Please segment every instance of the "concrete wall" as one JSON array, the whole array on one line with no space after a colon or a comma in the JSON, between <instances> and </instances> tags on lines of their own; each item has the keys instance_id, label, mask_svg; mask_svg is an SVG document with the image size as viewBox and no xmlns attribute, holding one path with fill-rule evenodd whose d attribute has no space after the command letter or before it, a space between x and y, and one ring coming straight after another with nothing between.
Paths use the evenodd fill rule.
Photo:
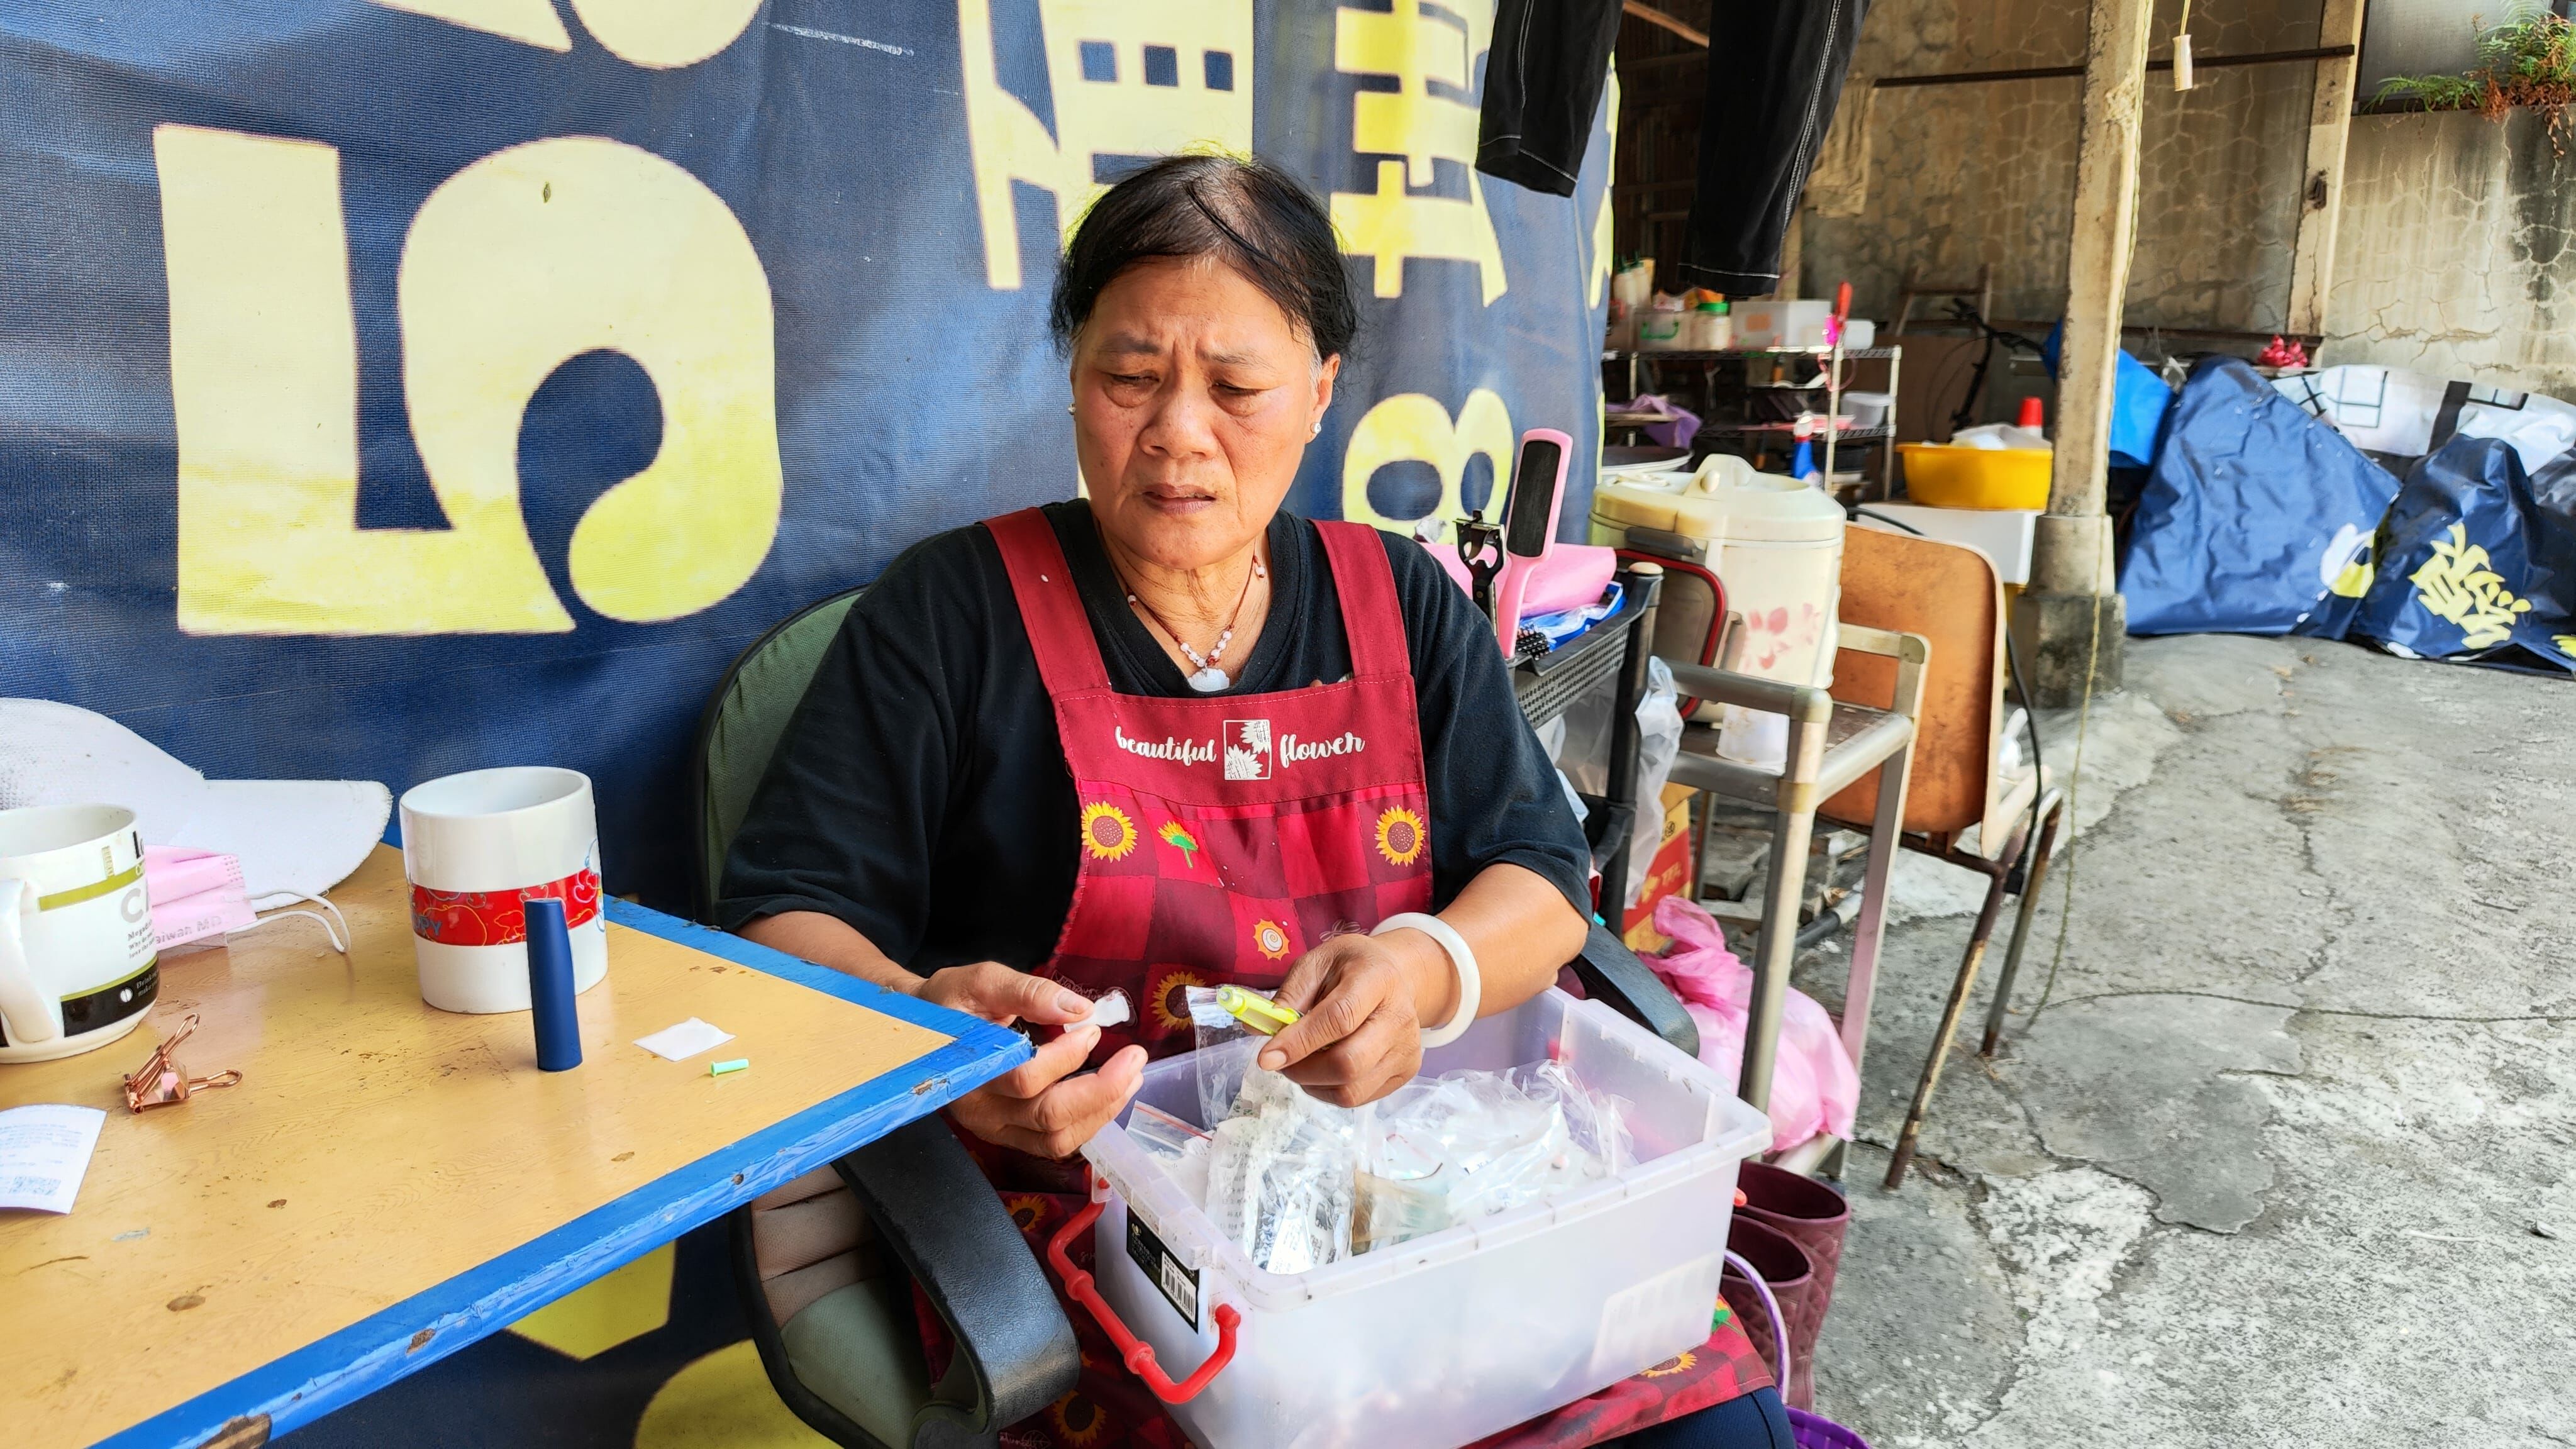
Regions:
<instances>
[{"instance_id":1,"label":"concrete wall","mask_svg":"<svg viewBox=\"0 0 2576 1449\"><path fill-rule=\"evenodd\" d=\"M1879 0L1865 22L1846 105L1865 105L1867 165L1844 173L1863 193L1823 201L1811 189L1802 260L1807 294L1822 295L1849 278L1862 315L1891 316L1905 271L1964 279L1991 262L1999 318L2052 321L2061 312L2080 109L2081 80L2068 78L1869 90L1870 78L2082 63L2086 9L2060 0ZM2129 301L2130 322L2194 328L2276 329L2285 315L2313 67L2295 64L2202 71L2197 89L2178 95L2151 77L2141 176L2140 232ZM2240 6L2196 8L2192 23L2196 51L2203 56L2313 46L2318 0L2249 0ZM2181 0L2161 0L2154 54L2167 54Z\"/></svg>"},{"instance_id":2,"label":"concrete wall","mask_svg":"<svg viewBox=\"0 0 2576 1449\"><path fill-rule=\"evenodd\" d=\"M1865 23L1838 133L1812 181L1802 222L1802 292L1815 297L1850 279L1859 315L1891 318L1905 271L1962 281L1992 263L1997 319L2051 322L2062 313L2081 81L2052 79L1872 90L1871 78L2081 63L2085 7L2062 0L1878 0ZM2547 115L2526 111L2499 123L2468 113L2357 116L2353 121L2323 362L2378 362L2576 398L2576 155L2576 117L2553 140ZM2314 67L2294 63L2202 71L2198 89L2178 95L2150 78L2137 242L2127 313L2130 324L2270 333L2284 326ZM2195 9L2195 49L2204 56L2314 46L2320 0L2247 0L2242 6ZM2167 54L2179 0L2160 0L2154 54ZM2171 344L2181 352L2218 345L2189 337ZM2154 356L2155 340L2131 335L2131 348Z\"/></svg>"},{"instance_id":3,"label":"concrete wall","mask_svg":"<svg viewBox=\"0 0 2576 1449\"><path fill-rule=\"evenodd\" d=\"M2353 122L2324 359L2376 363L2576 398L2576 160L2560 155L2545 114L2525 111L2497 123L2471 113L2360 116Z\"/></svg>"}]
</instances>

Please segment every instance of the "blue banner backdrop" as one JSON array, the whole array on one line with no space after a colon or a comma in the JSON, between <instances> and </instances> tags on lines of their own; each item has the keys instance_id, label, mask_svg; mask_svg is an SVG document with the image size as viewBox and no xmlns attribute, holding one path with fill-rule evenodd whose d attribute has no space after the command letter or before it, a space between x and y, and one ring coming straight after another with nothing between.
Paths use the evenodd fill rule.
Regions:
<instances>
[{"instance_id":1,"label":"blue banner backdrop","mask_svg":"<svg viewBox=\"0 0 2576 1449\"><path fill-rule=\"evenodd\" d=\"M33 0L0 12L0 689L99 709L216 777L369 777L394 787L493 763L560 762L597 780L611 889L684 903L683 761L703 698L731 658L777 618L872 576L924 535L1075 490L1064 371L1042 328L1061 227L1134 157L1205 145L1268 155L1328 193L1366 304L1364 337L1291 498L1297 510L1392 525L1482 499L1523 427L1564 427L1594 457L1606 252L1607 113L1572 202L1477 176L1470 167L1492 1L992 0L866 5L829 0L157 0L112 7Z\"/></svg>"}]
</instances>

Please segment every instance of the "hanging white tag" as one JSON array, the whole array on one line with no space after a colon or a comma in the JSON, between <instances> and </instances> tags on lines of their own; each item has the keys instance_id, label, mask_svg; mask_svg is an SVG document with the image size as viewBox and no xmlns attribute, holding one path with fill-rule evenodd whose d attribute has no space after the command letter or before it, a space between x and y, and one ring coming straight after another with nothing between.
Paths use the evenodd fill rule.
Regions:
<instances>
[{"instance_id":1,"label":"hanging white tag","mask_svg":"<svg viewBox=\"0 0 2576 1449\"><path fill-rule=\"evenodd\" d=\"M2173 71L2175 92L2184 92L2193 89L2195 85L2191 37L2186 33L2176 35L2174 46Z\"/></svg>"}]
</instances>

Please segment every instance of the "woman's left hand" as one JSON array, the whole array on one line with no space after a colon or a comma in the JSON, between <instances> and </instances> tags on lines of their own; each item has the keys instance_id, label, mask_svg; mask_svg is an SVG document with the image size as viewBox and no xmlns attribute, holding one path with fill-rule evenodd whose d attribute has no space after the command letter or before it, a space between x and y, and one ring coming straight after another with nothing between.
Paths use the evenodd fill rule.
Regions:
<instances>
[{"instance_id":1,"label":"woman's left hand","mask_svg":"<svg viewBox=\"0 0 2576 1449\"><path fill-rule=\"evenodd\" d=\"M1348 1108L1378 1099L1410 1081L1421 1067L1421 1011L1443 1009L1454 994L1452 970L1440 945L1422 932L1401 929L1382 937L1351 934L1332 937L1305 954L1291 969L1274 998L1302 1015L1261 1049L1258 1064L1281 1072L1319 1098Z\"/></svg>"}]
</instances>

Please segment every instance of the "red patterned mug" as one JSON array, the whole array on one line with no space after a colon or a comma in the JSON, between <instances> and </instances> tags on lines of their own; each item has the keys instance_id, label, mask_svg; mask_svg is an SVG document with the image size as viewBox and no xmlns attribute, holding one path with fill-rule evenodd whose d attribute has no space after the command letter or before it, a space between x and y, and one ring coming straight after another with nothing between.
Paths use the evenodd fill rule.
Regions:
<instances>
[{"instance_id":1,"label":"red patterned mug","mask_svg":"<svg viewBox=\"0 0 2576 1449\"><path fill-rule=\"evenodd\" d=\"M607 952L592 783L577 771L547 767L503 767L448 776L413 787L400 800L402 837L421 990L427 1004L445 1011L480 1013L527 1010L530 1005L525 942L525 901L533 896L563 899L571 935L575 990L584 992L605 976Z\"/></svg>"}]
</instances>

